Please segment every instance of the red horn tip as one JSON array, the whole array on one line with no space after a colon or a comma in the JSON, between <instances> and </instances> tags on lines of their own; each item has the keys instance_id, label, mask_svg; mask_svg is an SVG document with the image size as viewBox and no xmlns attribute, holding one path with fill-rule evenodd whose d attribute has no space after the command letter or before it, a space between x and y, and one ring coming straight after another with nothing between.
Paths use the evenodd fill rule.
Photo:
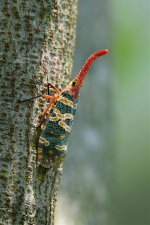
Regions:
<instances>
[{"instance_id":1,"label":"red horn tip","mask_svg":"<svg viewBox=\"0 0 150 225\"><path fill-rule=\"evenodd\" d=\"M87 60L78 74L76 78L80 80L82 84L82 82L85 76L91 65L95 60L97 58L108 53L109 51L106 49L102 49L100 50L99 50L93 53Z\"/></svg>"},{"instance_id":2,"label":"red horn tip","mask_svg":"<svg viewBox=\"0 0 150 225\"><path fill-rule=\"evenodd\" d=\"M97 52L97 56L99 56L109 53L109 50L105 49L101 49L103 50L98 50Z\"/></svg>"}]
</instances>

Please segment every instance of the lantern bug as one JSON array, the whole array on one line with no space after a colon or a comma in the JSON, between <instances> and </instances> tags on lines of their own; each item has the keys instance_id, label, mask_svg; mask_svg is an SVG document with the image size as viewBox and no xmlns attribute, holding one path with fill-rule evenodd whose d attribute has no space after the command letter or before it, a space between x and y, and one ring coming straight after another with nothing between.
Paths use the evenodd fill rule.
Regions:
<instances>
[{"instance_id":1,"label":"lantern bug","mask_svg":"<svg viewBox=\"0 0 150 225\"><path fill-rule=\"evenodd\" d=\"M50 162L49 163L63 160L66 154L68 142L77 106L80 88L81 88L85 77L91 65L95 59L103 55L108 53L108 49L102 49L104 50L99 50L92 54L87 60L84 64L82 68L75 78L61 91L49 83L49 87L53 89L57 93L53 96L49 95L44 95L35 97L33 98L41 97L45 98L50 100L50 101L43 114L41 120L41 130L40 132L37 153L37 160L41 160L46 163Z\"/></svg>"}]
</instances>

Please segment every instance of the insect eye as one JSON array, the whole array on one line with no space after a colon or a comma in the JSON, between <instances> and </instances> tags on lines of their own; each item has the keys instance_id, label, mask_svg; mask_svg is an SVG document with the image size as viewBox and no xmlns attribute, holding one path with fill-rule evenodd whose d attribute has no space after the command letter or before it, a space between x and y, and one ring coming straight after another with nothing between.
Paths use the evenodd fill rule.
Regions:
<instances>
[{"instance_id":1,"label":"insect eye","mask_svg":"<svg viewBox=\"0 0 150 225\"><path fill-rule=\"evenodd\" d=\"M76 81L73 81L72 84L72 86L75 86L76 85Z\"/></svg>"}]
</instances>

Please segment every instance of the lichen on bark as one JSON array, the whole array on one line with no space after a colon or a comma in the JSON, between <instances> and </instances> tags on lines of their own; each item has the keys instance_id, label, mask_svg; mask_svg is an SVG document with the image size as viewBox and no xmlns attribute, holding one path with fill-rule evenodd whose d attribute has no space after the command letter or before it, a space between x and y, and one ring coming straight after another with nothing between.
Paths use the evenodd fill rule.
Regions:
<instances>
[{"instance_id":1,"label":"lichen on bark","mask_svg":"<svg viewBox=\"0 0 150 225\"><path fill-rule=\"evenodd\" d=\"M0 180L0 224L14 224L19 225L26 224L37 225L54 224L54 214L58 188L62 171L62 164L50 168L45 168L41 165L36 167L36 151L35 144L37 131L36 127L39 121L39 116L45 106L45 101L41 105L40 100L21 103L17 101L38 95L44 92L47 81L60 88L67 83L71 73L75 39L75 29L77 10L77 1L69 0L48 0L30 1L16 0L12 1L6 0L2 0L0 10Z\"/></svg>"}]
</instances>

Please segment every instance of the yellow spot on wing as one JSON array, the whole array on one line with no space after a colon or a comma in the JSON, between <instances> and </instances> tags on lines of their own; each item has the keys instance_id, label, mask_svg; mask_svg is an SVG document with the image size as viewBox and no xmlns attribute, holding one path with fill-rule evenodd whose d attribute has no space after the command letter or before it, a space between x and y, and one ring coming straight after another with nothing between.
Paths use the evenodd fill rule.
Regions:
<instances>
[{"instance_id":1,"label":"yellow spot on wing","mask_svg":"<svg viewBox=\"0 0 150 225\"><path fill-rule=\"evenodd\" d=\"M73 115L72 114L66 113L65 115L64 113L65 119L73 119Z\"/></svg>"},{"instance_id":2,"label":"yellow spot on wing","mask_svg":"<svg viewBox=\"0 0 150 225\"><path fill-rule=\"evenodd\" d=\"M61 145L63 146L57 145L54 147L58 150L67 150L67 145Z\"/></svg>"},{"instance_id":3,"label":"yellow spot on wing","mask_svg":"<svg viewBox=\"0 0 150 225\"><path fill-rule=\"evenodd\" d=\"M56 108L55 107L53 111L55 114L59 114L61 112Z\"/></svg>"},{"instance_id":4,"label":"yellow spot on wing","mask_svg":"<svg viewBox=\"0 0 150 225\"><path fill-rule=\"evenodd\" d=\"M60 119L64 120L67 119L73 119L73 118L72 114L67 113L63 114L60 113L56 114L56 117L51 117L50 115L49 119L52 121L58 121Z\"/></svg>"},{"instance_id":5,"label":"yellow spot on wing","mask_svg":"<svg viewBox=\"0 0 150 225\"><path fill-rule=\"evenodd\" d=\"M57 117L50 117L52 116L49 117L50 121L58 121L60 119Z\"/></svg>"},{"instance_id":6,"label":"yellow spot on wing","mask_svg":"<svg viewBox=\"0 0 150 225\"><path fill-rule=\"evenodd\" d=\"M53 134L54 134L54 131L51 131L48 133Z\"/></svg>"},{"instance_id":7,"label":"yellow spot on wing","mask_svg":"<svg viewBox=\"0 0 150 225\"><path fill-rule=\"evenodd\" d=\"M58 160L60 158L57 156L56 155L55 160Z\"/></svg>"},{"instance_id":8,"label":"yellow spot on wing","mask_svg":"<svg viewBox=\"0 0 150 225\"><path fill-rule=\"evenodd\" d=\"M45 130L46 128L46 126L45 125L41 125L41 130Z\"/></svg>"},{"instance_id":9,"label":"yellow spot on wing","mask_svg":"<svg viewBox=\"0 0 150 225\"><path fill-rule=\"evenodd\" d=\"M69 113L63 113L65 114L60 113L60 111L56 108L54 108L53 112L57 115L55 117L51 117L50 115L49 119L52 121L58 121L60 119L64 120L67 119L73 119L73 115ZM71 106L72 108L73 104L73 103L65 98L63 97L59 100L62 100L64 104L65 103L67 105Z\"/></svg>"},{"instance_id":10,"label":"yellow spot on wing","mask_svg":"<svg viewBox=\"0 0 150 225\"><path fill-rule=\"evenodd\" d=\"M38 148L38 153L42 153L42 149L40 148Z\"/></svg>"},{"instance_id":11,"label":"yellow spot on wing","mask_svg":"<svg viewBox=\"0 0 150 225\"><path fill-rule=\"evenodd\" d=\"M65 118L64 114L58 113L60 114L57 114L58 117L62 119L66 119Z\"/></svg>"},{"instance_id":12,"label":"yellow spot on wing","mask_svg":"<svg viewBox=\"0 0 150 225\"><path fill-rule=\"evenodd\" d=\"M50 155L53 154L53 150L49 150L49 153Z\"/></svg>"},{"instance_id":13,"label":"yellow spot on wing","mask_svg":"<svg viewBox=\"0 0 150 225\"><path fill-rule=\"evenodd\" d=\"M70 127L66 125L66 126L65 130L69 132L71 132L71 127Z\"/></svg>"},{"instance_id":14,"label":"yellow spot on wing","mask_svg":"<svg viewBox=\"0 0 150 225\"><path fill-rule=\"evenodd\" d=\"M61 121L60 120L58 124L67 131L70 132L71 131L71 127L68 126L65 122Z\"/></svg>"},{"instance_id":15,"label":"yellow spot on wing","mask_svg":"<svg viewBox=\"0 0 150 225\"><path fill-rule=\"evenodd\" d=\"M42 137L39 138L39 143L41 143L45 145L46 146L50 145L49 144L49 142L45 139Z\"/></svg>"},{"instance_id":16,"label":"yellow spot on wing","mask_svg":"<svg viewBox=\"0 0 150 225\"><path fill-rule=\"evenodd\" d=\"M73 108L73 102L64 97L62 97L58 100L61 102L65 104L66 105L71 106L69 107Z\"/></svg>"},{"instance_id":17,"label":"yellow spot on wing","mask_svg":"<svg viewBox=\"0 0 150 225\"><path fill-rule=\"evenodd\" d=\"M66 127L66 123L62 121L59 121L59 125L64 128Z\"/></svg>"},{"instance_id":18,"label":"yellow spot on wing","mask_svg":"<svg viewBox=\"0 0 150 225\"><path fill-rule=\"evenodd\" d=\"M65 135L63 134L59 136L61 137L59 138L64 139L65 137Z\"/></svg>"}]
</instances>

